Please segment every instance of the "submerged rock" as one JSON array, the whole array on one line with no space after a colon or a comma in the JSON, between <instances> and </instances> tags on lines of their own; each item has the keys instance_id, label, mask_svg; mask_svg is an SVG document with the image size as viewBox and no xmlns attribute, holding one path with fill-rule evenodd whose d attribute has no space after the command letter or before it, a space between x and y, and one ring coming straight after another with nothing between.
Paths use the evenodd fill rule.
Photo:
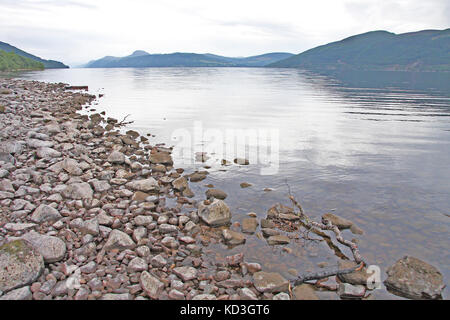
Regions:
<instances>
[{"instance_id":1,"label":"submerged rock","mask_svg":"<svg viewBox=\"0 0 450 320\"><path fill-rule=\"evenodd\" d=\"M233 231L228 229L224 229L222 232L222 235L226 243L230 245L237 245L245 243L246 239L244 235L238 232Z\"/></svg>"},{"instance_id":2,"label":"submerged rock","mask_svg":"<svg viewBox=\"0 0 450 320\"><path fill-rule=\"evenodd\" d=\"M387 288L396 294L413 299L442 299L442 291L445 286L443 282L443 277L439 270L425 262L414 257L406 256L399 260L387 270L388 277L384 282Z\"/></svg>"},{"instance_id":3,"label":"submerged rock","mask_svg":"<svg viewBox=\"0 0 450 320\"><path fill-rule=\"evenodd\" d=\"M223 191L219 189L208 189L205 193L205 194L208 199L210 198L214 198L222 200L225 200L227 196L227 194Z\"/></svg>"},{"instance_id":4,"label":"submerged rock","mask_svg":"<svg viewBox=\"0 0 450 320\"><path fill-rule=\"evenodd\" d=\"M300 285L295 287L293 291L293 296L294 300L319 300L319 299L315 291L313 286L309 284L302 284Z\"/></svg>"},{"instance_id":5,"label":"submerged rock","mask_svg":"<svg viewBox=\"0 0 450 320\"><path fill-rule=\"evenodd\" d=\"M260 271L261 272L256 272L253 276L254 285L257 290L262 293L267 292L283 292L288 290L288 281L278 273L272 273Z\"/></svg>"}]
</instances>

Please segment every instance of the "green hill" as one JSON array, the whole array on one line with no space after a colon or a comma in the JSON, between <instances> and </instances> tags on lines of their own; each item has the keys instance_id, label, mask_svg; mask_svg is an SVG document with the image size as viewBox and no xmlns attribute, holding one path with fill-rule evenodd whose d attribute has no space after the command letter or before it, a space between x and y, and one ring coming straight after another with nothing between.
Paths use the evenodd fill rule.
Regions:
<instances>
[{"instance_id":1,"label":"green hill","mask_svg":"<svg viewBox=\"0 0 450 320\"><path fill-rule=\"evenodd\" d=\"M40 62L24 57L18 55L13 52L7 52L0 49L0 71L4 71L27 70L40 70L44 69L44 64Z\"/></svg>"},{"instance_id":2,"label":"green hill","mask_svg":"<svg viewBox=\"0 0 450 320\"><path fill-rule=\"evenodd\" d=\"M267 67L290 67L310 69L335 70L364 70L419 71L450 71L450 29L444 30L429 30L400 34L396 34L385 31L375 31L357 35L311 49L299 54L271 64Z\"/></svg>"},{"instance_id":3,"label":"green hill","mask_svg":"<svg viewBox=\"0 0 450 320\"><path fill-rule=\"evenodd\" d=\"M33 55L17 48L7 43L1 42L0 40L0 50L2 50L8 52L13 52L18 55L27 58L34 60L43 64L46 69L61 68L70 68L67 66L60 62L52 60L45 60L39 57Z\"/></svg>"},{"instance_id":4,"label":"green hill","mask_svg":"<svg viewBox=\"0 0 450 320\"><path fill-rule=\"evenodd\" d=\"M144 51L139 50L128 56L124 57L117 57L107 56L103 58L89 62L85 67L90 68L108 68L131 67L261 67L273 62L292 56L290 53L270 53L262 55L249 57L239 58L226 57L210 54L183 53L159 54L150 54Z\"/></svg>"}]
</instances>

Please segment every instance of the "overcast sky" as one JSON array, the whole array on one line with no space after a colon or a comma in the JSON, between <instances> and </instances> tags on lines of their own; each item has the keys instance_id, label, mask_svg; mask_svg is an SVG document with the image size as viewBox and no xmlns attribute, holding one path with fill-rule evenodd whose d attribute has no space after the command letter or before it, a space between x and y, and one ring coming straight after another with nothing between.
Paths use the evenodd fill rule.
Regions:
<instances>
[{"instance_id":1,"label":"overcast sky","mask_svg":"<svg viewBox=\"0 0 450 320\"><path fill-rule=\"evenodd\" d=\"M230 56L247 56L278 51L298 53L315 46L338 40L356 34L374 30L384 30L399 33L428 29L444 29L450 27L450 1L446 0L343 0L315 0L311 1L289 0L220 0L129 0L125 1L105 0L0 0L0 40L47 59L55 59L73 66L108 55L125 56L138 49L146 50L151 53L164 53L179 52L212 53Z\"/></svg>"}]
</instances>

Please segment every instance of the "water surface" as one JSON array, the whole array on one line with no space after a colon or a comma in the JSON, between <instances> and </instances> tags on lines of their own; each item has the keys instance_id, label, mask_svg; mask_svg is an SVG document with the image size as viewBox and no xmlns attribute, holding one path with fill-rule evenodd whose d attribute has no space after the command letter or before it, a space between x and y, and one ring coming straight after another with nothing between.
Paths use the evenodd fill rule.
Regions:
<instances>
[{"instance_id":1,"label":"water surface","mask_svg":"<svg viewBox=\"0 0 450 320\"><path fill-rule=\"evenodd\" d=\"M449 234L450 226L450 75L435 73L375 72L356 72L320 74L298 70L254 68L131 68L126 69L66 69L24 73L22 78L89 86L91 92L104 94L95 108L119 119L129 114L130 128L155 135L149 142L175 145L175 151L180 151L179 140L172 140L172 135L182 129L192 134L199 123L205 129L215 129L223 133L230 129L278 130L279 138L279 162L277 174L262 176L260 170L266 164L252 163L248 166L220 166L221 155L212 154L216 146L207 137L194 142L193 151L207 151L211 157L208 161L210 174L206 180L193 185L193 191L201 198L208 182L228 193L227 202L232 209L234 221L241 221L249 211L264 219L268 209L277 202L288 204L288 185L307 213L316 220L325 212L332 212L351 220L364 230L364 235L354 235L349 231L343 232L346 239L357 238L361 253L369 262L380 266L384 281L386 268L405 255L413 255L437 267L443 273L446 284L450 278ZM324 242L293 241L289 246L293 251L287 254L278 247L267 247L265 240L254 235L247 238L247 244L230 250L214 243L209 254L222 256L243 251L248 261L261 262L265 270L276 271L289 278L293 277L287 270L317 270L319 261L334 265L338 259ZM175 152L175 166L186 168L188 172L205 164L193 162L192 154ZM372 294L377 298L398 298L382 288ZM250 144L249 156L257 152L257 145ZM240 182L250 182L253 187L240 189ZM335 294L322 293L323 298L336 298ZM449 289L445 289L444 297L448 297ZM271 193L262 190L272 188Z\"/></svg>"}]
</instances>

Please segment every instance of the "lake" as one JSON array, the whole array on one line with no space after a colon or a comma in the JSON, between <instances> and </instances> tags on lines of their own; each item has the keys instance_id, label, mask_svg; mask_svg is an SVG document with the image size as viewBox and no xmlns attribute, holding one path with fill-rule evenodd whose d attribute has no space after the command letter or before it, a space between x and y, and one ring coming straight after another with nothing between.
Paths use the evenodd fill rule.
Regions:
<instances>
[{"instance_id":1,"label":"lake","mask_svg":"<svg viewBox=\"0 0 450 320\"><path fill-rule=\"evenodd\" d=\"M242 220L250 212L255 212L259 218L265 218L268 209L278 202L289 205L288 190L299 200L308 215L318 221L323 213L331 212L354 222L364 231L364 235L354 235L348 230L343 232L345 239L357 238L361 253L369 263L380 267L382 281L386 278L385 269L405 255L412 255L437 267L443 273L445 284L450 280L450 165L450 74L393 72L338 72L322 74L292 69L248 68L131 68L127 69L71 69L49 70L20 74L21 78L89 86L91 94L105 94L93 108L119 120L128 115L127 121L135 121L127 127L152 136L149 143L165 143L174 147L175 167L183 167L189 173L206 165L210 173L205 181L190 185L199 199L204 198L205 184L211 184L229 194L226 200L233 213L233 222ZM326 242L296 240L287 245L292 252L269 246L263 238L250 235L245 245L230 249L218 244L211 244L206 253L220 259L229 254L244 252L247 261L261 262L265 271L277 271L292 280L292 271L319 270L318 264L324 262L330 267L339 260ZM222 158L232 162L237 153L231 150L237 146L250 161L249 165L221 165ZM383 288L372 292L373 298L398 299ZM204 163L195 160L195 152L205 152L209 159ZM320 292L322 298L337 299L336 293ZM242 182L251 183L252 187L240 188ZM446 287L443 298L450 296ZM349 251L342 249L350 258Z\"/></svg>"}]
</instances>

